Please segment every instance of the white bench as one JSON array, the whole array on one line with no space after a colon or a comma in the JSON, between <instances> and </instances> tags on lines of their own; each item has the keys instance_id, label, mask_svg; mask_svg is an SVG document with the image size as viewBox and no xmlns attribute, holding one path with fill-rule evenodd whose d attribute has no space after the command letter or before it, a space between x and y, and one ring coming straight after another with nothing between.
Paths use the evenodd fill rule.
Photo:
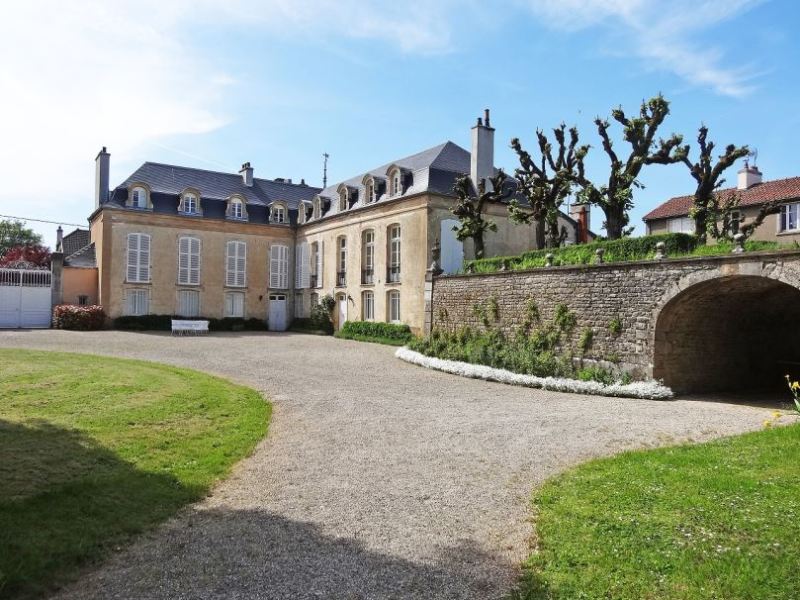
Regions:
<instances>
[{"instance_id":1,"label":"white bench","mask_svg":"<svg viewBox=\"0 0 800 600\"><path fill-rule=\"evenodd\" d=\"M178 320L174 319L171 321L172 335L195 334L199 334L208 333L209 329L209 321L205 320Z\"/></svg>"}]
</instances>

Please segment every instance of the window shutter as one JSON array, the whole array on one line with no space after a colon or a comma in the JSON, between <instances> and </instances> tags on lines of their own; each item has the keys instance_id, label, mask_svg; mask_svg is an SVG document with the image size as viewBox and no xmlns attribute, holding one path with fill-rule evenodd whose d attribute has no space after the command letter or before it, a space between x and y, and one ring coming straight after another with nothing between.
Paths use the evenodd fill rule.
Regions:
<instances>
[{"instance_id":1,"label":"window shutter","mask_svg":"<svg viewBox=\"0 0 800 600\"><path fill-rule=\"evenodd\" d=\"M231 286L235 285L235 271L236 267L235 242L227 242L226 249L226 285Z\"/></svg>"},{"instance_id":2,"label":"window shutter","mask_svg":"<svg viewBox=\"0 0 800 600\"><path fill-rule=\"evenodd\" d=\"M295 251L295 288L298 289L302 287L302 267L303 263L302 250L302 244L296 244Z\"/></svg>"},{"instance_id":3,"label":"window shutter","mask_svg":"<svg viewBox=\"0 0 800 600\"><path fill-rule=\"evenodd\" d=\"M280 280L279 267L280 269L279 250L280 246L272 245L270 248L270 265L269 288L279 288Z\"/></svg>"},{"instance_id":4,"label":"window shutter","mask_svg":"<svg viewBox=\"0 0 800 600\"><path fill-rule=\"evenodd\" d=\"M150 236L145 234L139 234L140 245L139 250L139 281L144 282L150 281Z\"/></svg>"},{"instance_id":5,"label":"window shutter","mask_svg":"<svg viewBox=\"0 0 800 600\"><path fill-rule=\"evenodd\" d=\"M127 249L128 253L127 258L127 272L126 279L129 281L137 281L138 273L139 256L138 239L138 234L128 234L127 239L128 245Z\"/></svg>"},{"instance_id":6,"label":"window shutter","mask_svg":"<svg viewBox=\"0 0 800 600\"><path fill-rule=\"evenodd\" d=\"M191 238L189 241L189 260L189 268L190 272L189 283L196 285L200 283L200 269L201 247L200 239L196 238Z\"/></svg>"},{"instance_id":7,"label":"window shutter","mask_svg":"<svg viewBox=\"0 0 800 600\"><path fill-rule=\"evenodd\" d=\"M310 250L308 242L303 242L301 246L301 253L302 257L301 266L301 287L306 288L310 287Z\"/></svg>"},{"instance_id":8,"label":"window shutter","mask_svg":"<svg viewBox=\"0 0 800 600\"><path fill-rule=\"evenodd\" d=\"M190 238L183 237L179 238L178 282L184 284L189 283L190 275L189 276L190 248Z\"/></svg>"},{"instance_id":9,"label":"window shutter","mask_svg":"<svg viewBox=\"0 0 800 600\"><path fill-rule=\"evenodd\" d=\"M244 287L246 283L246 243L239 241L231 241L227 243L226 260L226 286Z\"/></svg>"},{"instance_id":10,"label":"window shutter","mask_svg":"<svg viewBox=\"0 0 800 600\"><path fill-rule=\"evenodd\" d=\"M324 240L320 240L319 245L319 251L317 257L317 287L323 287L324 275Z\"/></svg>"}]
</instances>

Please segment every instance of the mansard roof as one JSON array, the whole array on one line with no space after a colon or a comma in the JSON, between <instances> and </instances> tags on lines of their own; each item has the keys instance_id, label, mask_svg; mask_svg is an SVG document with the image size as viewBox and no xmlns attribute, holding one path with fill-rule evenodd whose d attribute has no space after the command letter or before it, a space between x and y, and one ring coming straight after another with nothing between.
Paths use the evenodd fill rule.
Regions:
<instances>
[{"instance_id":1,"label":"mansard roof","mask_svg":"<svg viewBox=\"0 0 800 600\"><path fill-rule=\"evenodd\" d=\"M304 183L296 184L285 181L254 178L252 186L245 186L241 174L221 172L152 162L145 162L114 190L126 189L131 185L137 183L146 184L152 193L179 195L188 188L197 189L203 198L224 200L235 194L243 196L248 204L266 206L277 200L285 201L291 209L296 209L301 200L311 200L321 189Z\"/></svg>"}]
</instances>

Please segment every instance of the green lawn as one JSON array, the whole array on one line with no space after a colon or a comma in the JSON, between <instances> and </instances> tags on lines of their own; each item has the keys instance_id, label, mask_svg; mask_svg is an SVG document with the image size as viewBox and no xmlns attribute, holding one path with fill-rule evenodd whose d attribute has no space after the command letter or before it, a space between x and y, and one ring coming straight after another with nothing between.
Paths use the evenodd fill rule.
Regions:
<instances>
[{"instance_id":1,"label":"green lawn","mask_svg":"<svg viewBox=\"0 0 800 600\"><path fill-rule=\"evenodd\" d=\"M699 445L633 452L584 464L546 483L534 496L538 551L530 557L517 598L590 599L787 599L800 597L800 425L791 425Z\"/></svg>"},{"instance_id":2,"label":"green lawn","mask_svg":"<svg viewBox=\"0 0 800 600\"><path fill-rule=\"evenodd\" d=\"M198 372L145 362L60 353L0 349L0 577L0 597L27 598L37 596L74 575L79 568L98 559L130 537L170 517L181 506L202 498L215 482L226 475L234 463L248 454L266 433L271 406L256 391Z\"/></svg>"}]
</instances>

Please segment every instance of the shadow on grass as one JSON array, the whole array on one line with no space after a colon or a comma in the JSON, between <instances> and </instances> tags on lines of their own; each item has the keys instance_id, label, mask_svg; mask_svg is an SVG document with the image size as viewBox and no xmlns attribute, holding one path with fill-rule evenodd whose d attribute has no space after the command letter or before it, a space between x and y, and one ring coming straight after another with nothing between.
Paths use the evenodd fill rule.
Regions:
<instances>
[{"instance_id":1,"label":"shadow on grass","mask_svg":"<svg viewBox=\"0 0 800 600\"><path fill-rule=\"evenodd\" d=\"M0 420L0 598L23 598L36 597L67 579L80 568L101 557L121 542L172 515L181 505L201 497L205 490L187 488L171 476L138 470L84 434L42 422L16 423Z\"/></svg>"}]
</instances>

